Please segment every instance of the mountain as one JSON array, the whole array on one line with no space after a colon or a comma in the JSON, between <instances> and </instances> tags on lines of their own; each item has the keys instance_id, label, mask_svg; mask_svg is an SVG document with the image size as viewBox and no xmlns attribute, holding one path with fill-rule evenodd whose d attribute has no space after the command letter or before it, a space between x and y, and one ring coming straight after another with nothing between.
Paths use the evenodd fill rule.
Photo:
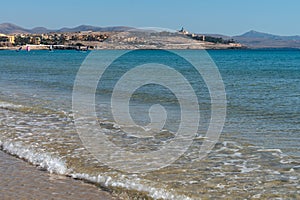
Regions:
<instances>
[{"instance_id":1,"label":"mountain","mask_svg":"<svg viewBox=\"0 0 300 200\"><path fill-rule=\"evenodd\" d=\"M113 31L117 32L126 31L134 28L131 27L121 26L103 27L99 27L86 25L82 25L72 28L67 28L67 27L56 30L51 30L44 27L38 27L31 29L26 29L16 25L9 23L3 23L1 24L0 25L0 33L6 34L21 33L34 33L39 34L43 33L56 32L70 32L87 31L91 30L92 31Z\"/></svg>"},{"instance_id":2,"label":"mountain","mask_svg":"<svg viewBox=\"0 0 300 200\"><path fill-rule=\"evenodd\" d=\"M72 28L62 28L56 31L59 32L70 32L87 31L103 31L103 32L107 31L107 32L111 31L115 31L117 32L122 31L126 31L134 28L130 27L122 26L104 27L99 27L86 25L82 25Z\"/></svg>"},{"instance_id":3,"label":"mountain","mask_svg":"<svg viewBox=\"0 0 300 200\"><path fill-rule=\"evenodd\" d=\"M28 29L29 33L34 33L39 34L53 32L56 30L50 30L44 27L36 27L34 28L30 30L29 31Z\"/></svg>"},{"instance_id":4,"label":"mountain","mask_svg":"<svg viewBox=\"0 0 300 200\"><path fill-rule=\"evenodd\" d=\"M28 33L30 32L26 29L16 25L9 23L4 23L0 24L0 33L6 34L17 33Z\"/></svg>"},{"instance_id":5,"label":"mountain","mask_svg":"<svg viewBox=\"0 0 300 200\"><path fill-rule=\"evenodd\" d=\"M232 38L236 41L250 48L300 48L300 36L282 36L265 33L252 30L250 31L238 36L233 36Z\"/></svg>"},{"instance_id":6,"label":"mountain","mask_svg":"<svg viewBox=\"0 0 300 200\"><path fill-rule=\"evenodd\" d=\"M240 37L255 38L277 38L278 36L266 33L256 31L252 30L250 31L245 33L241 35L240 36Z\"/></svg>"}]
</instances>

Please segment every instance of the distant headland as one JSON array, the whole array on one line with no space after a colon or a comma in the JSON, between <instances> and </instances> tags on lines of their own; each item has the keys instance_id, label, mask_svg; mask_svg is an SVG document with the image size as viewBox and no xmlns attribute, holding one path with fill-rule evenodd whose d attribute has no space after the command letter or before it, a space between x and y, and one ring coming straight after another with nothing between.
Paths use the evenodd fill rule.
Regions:
<instances>
[{"instance_id":1,"label":"distant headland","mask_svg":"<svg viewBox=\"0 0 300 200\"><path fill-rule=\"evenodd\" d=\"M8 23L4 23L0 25L0 49L16 49L25 48L29 46L33 49L50 49L54 48L59 49L142 49L231 49L254 48L300 48L300 36L278 36L254 31L250 31L244 34L237 36L228 36L216 34L206 34L190 33L182 27L177 31L151 31L141 31L132 27L123 26L105 27L100 27L84 25L72 28L63 28L55 30L51 30L43 27L38 27L31 29L27 29Z\"/></svg>"}]
</instances>

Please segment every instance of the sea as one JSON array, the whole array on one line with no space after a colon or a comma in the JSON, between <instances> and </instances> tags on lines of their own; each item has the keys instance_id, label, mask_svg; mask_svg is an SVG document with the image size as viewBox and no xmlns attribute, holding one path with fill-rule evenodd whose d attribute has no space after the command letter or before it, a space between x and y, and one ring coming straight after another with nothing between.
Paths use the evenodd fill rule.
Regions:
<instances>
[{"instance_id":1,"label":"sea","mask_svg":"<svg viewBox=\"0 0 300 200\"><path fill-rule=\"evenodd\" d=\"M128 134L115 119L111 100L116 84L122 75L145 59L160 60L185 76L197 96L200 116L199 127L193 135L193 140L185 150L178 155L174 161L151 170L123 170L122 165L126 166L126 156L117 168L96 156L83 141L75 122L73 92L77 75L83 65L89 65L86 61L94 51L57 50L53 51L40 50L19 52L8 50L0 51L0 142L1 150L8 154L16 156L49 172L67 176L94 184L120 195L125 193L132 199L280 199L300 199L300 50L281 49L283 50L263 49L259 50L206 50L209 56L218 70L225 88L226 100L226 111L225 122L221 133L211 150L203 157L199 157L199 151L206 140L213 109L211 99L211 92L205 80L191 65L187 66L164 51L154 50L132 50L135 53L113 63L112 69L107 68L95 88L94 105L99 131L121 151L138 153L154 152L171 143L180 127L182 108L177 92L167 87L149 82L136 88L132 93L127 103L132 119L140 129L147 126L157 115L148 115L153 105L164 107L167 119L160 129L142 138L137 134ZM106 62L106 58L128 53L122 50L95 50L101 53L100 62ZM177 50L178 55L185 55L197 59L203 50ZM165 80L176 87L176 79L172 73L164 73ZM149 164L146 158L144 163L138 165L142 169L148 169ZM96 72L99 66L95 65L91 69ZM88 83L83 87L94 87ZM184 97L189 98L189 93Z\"/></svg>"}]
</instances>

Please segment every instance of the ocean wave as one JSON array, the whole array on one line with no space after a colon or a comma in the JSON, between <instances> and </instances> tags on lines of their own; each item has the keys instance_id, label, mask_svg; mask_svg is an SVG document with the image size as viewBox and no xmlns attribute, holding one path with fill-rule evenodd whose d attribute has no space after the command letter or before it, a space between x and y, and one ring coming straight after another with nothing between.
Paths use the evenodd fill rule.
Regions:
<instances>
[{"instance_id":1,"label":"ocean wave","mask_svg":"<svg viewBox=\"0 0 300 200\"><path fill-rule=\"evenodd\" d=\"M112 178L108 176L104 176L99 174L98 176L92 176L88 174L82 173L81 173L70 174L73 178L85 180L89 181L93 183L97 183L103 185L107 187L121 187L130 190L134 190L142 192L147 192L148 196L152 197L154 199L178 200L192 200L192 198L182 195L178 195L168 191L164 189L146 186L145 184L141 183L143 181L139 179L137 179L134 181L128 179L124 176L122 177L117 181L113 180Z\"/></svg>"},{"instance_id":2,"label":"ocean wave","mask_svg":"<svg viewBox=\"0 0 300 200\"><path fill-rule=\"evenodd\" d=\"M29 106L16 103L17 102L12 102L0 100L0 109L8 110L11 111L24 113L28 114L29 113L39 114L52 115L50 114L61 116L59 117L64 117L73 118L73 116L72 112L60 109L53 109L47 108L40 106L32 106L34 105Z\"/></svg>"},{"instance_id":3,"label":"ocean wave","mask_svg":"<svg viewBox=\"0 0 300 200\"><path fill-rule=\"evenodd\" d=\"M95 176L89 174L76 172L72 169L69 169L66 164L66 161L58 156L52 155L48 153L42 152L38 152L32 148L24 145L20 142L2 141L0 139L0 149L8 153L8 154L16 156L42 169L46 170L51 173L69 176L75 179L78 179L101 185L105 187L120 187L129 190L134 190L140 192L145 192L150 197L154 199L179 200L191 200L193 199L184 195L178 195L170 191L160 188L149 186L152 183L144 184L145 180L137 178L135 180L131 180L124 175L120 175L117 179L110 176L98 174L99 175Z\"/></svg>"},{"instance_id":4,"label":"ocean wave","mask_svg":"<svg viewBox=\"0 0 300 200\"><path fill-rule=\"evenodd\" d=\"M54 173L64 175L68 174L71 170L67 169L65 161L62 159L47 153L43 153L37 152L31 148L25 146L21 144L23 143L17 142L15 143L7 141L5 142L0 141L0 145L1 149L8 153L12 155L14 155L27 161L37 166L50 172L50 173Z\"/></svg>"},{"instance_id":5,"label":"ocean wave","mask_svg":"<svg viewBox=\"0 0 300 200\"><path fill-rule=\"evenodd\" d=\"M16 109L24 107L25 106L20 105L7 102L3 101L0 101L0 108L3 109Z\"/></svg>"}]
</instances>

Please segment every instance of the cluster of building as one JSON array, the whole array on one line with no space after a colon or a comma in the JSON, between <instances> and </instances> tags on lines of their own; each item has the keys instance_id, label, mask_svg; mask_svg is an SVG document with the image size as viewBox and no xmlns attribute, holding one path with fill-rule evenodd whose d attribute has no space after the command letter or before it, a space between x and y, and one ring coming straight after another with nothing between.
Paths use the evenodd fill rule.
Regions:
<instances>
[{"instance_id":1,"label":"cluster of building","mask_svg":"<svg viewBox=\"0 0 300 200\"><path fill-rule=\"evenodd\" d=\"M42 44L49 45L67 45L73 43L83 42L85 41L102 42L108 38L109 37L109 33L103 32L81 31L82 32L62 33L52 33L38 34L20 33L12 35L10 35L0 34L0 46L7 46L7 47L23 45L31 44L32 45L38 45Z\"/></svg>"},{"instance_id":2,"label":"cluster of building","mask_svg":"<svg viewBox=\"0 0 300 200\"><path fill-rule=\"evenodd\" d=\"M195 40L209 42L217 44L222 44L231 45L229 46L234 47L240 48L243 46L239 43L237 43L232 39L227 39L227 40L220 37L215 37L207 35L206 36L204 35L192 33L190 33L187 31L182 27L182 29L178 31L178 32L191 38Z\"/></svg>"},{"instance_id":3,"label":"cluster of building","mask_svg":"<svg viewBox=\"0 0 300 200\"><path fill-rule=\"evenodd\" d=\"M0 32L0 46L10 46L14 45L15 41L15 37L14 35L10 35L2 34Z\"/></svg>"},{"instance_id":4,"label":"cluster of building","mask_svg":"<svg viewBox=\"0 0 300 200\"><path fill-rule=\"evenodd\" d=\"M201 40L201 41L205 41L205 35L201 35L193 33L189 33L188 31L183 28L185 27L182 27L181 30L177 31L180 33L184 35L186 35L194 39Z\"/></svg>"}]
</instances>

